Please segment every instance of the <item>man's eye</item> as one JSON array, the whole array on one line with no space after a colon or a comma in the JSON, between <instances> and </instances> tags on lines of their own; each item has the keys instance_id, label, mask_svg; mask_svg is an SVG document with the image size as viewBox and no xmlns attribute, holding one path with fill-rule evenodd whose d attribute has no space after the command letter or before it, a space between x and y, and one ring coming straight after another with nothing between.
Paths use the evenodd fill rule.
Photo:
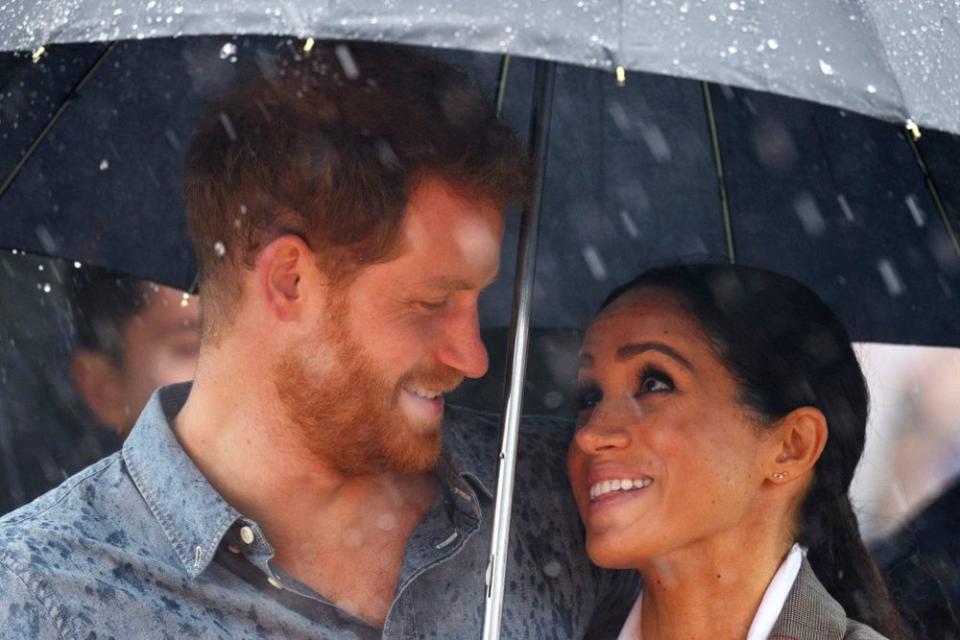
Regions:
<instances>
[{"instance_id":1,"label":"man's eye","mask_svg":"<svg viewBox=\"0 0 960 640\"><path fill-rule=\"evenodd\" d=\"M427 311L432 312L440 311L444 309L447 304L447 300L443 299L438 301L420 300L416 302L417 306Z\"/></svg>"}]
</instances>

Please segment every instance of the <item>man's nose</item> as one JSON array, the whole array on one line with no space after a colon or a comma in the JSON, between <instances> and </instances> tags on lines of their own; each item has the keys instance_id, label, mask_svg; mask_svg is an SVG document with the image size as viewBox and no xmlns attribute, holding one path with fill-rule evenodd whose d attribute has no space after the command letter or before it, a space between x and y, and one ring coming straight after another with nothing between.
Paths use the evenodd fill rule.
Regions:
<instances>
[{"instance_id":1,"label":"man's nose","mask_svg":"<svg viewBox=\"0 0 960 640\"><path fill-rule=\"evenodd\" d=\"M478 312L475 304L470 307L457 312L448 317L444 329L442 338L437 351L437 357L440 362L462 373L465 377L474 378L482 377L487 371L489 367L489 361L487 351L481 339Z\"/></svg>"},{"instance_id":2,"label":"man's nose","mask_svg":"<svg viewBox=\"0 0 960 640\"><path fill-rule=\"evenodd\" d=\"M618 415L616 410L611 409L601 404L591 413L584 423L579 425L574 437L574 443L583 452L591 455L628 447L631 441L630 431L627 422Z\"/></svg>"}]
</instances>

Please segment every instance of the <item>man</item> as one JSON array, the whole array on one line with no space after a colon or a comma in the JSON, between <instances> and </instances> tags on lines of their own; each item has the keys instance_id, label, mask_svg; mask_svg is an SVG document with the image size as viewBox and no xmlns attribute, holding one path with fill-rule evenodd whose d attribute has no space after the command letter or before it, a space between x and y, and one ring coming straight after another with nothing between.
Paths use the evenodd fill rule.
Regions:
<instances>
[{"instance_id":1,"label":"man","mask_svg":"<svg viewBox=\"0 0 960 640\"><path fill-rule=\"evenodd\" d=\"M154 390L161 386L192 379L199 349L199 306L196 296L187 296L175 289L93 267L85 267L75 279L76 286L72 294L77 343L71 357L71 377L77 393L98 424L124 440Z\"/></svg>"},{"instance_id":2,"label":"man","mask_svg":"<svg viewBox=\"0 0 960 640\"><path fill-rule=\"evenodd\" d=\"M497 273L505 203L523 193L525 166L514 139L459 73L402 49L343 45L316 49L306 59L266 62L266 76L227 99L201 126L189 153L186 186L188 217L202 275L203 335L195 383L161 389L147 406L121 452L73 478L43 500L0 520L0 626L14 637L387 638L471 638L480 636L498 437L495 419L444 407L443 394L487 369L487 356L479 337L477 298ZM568 434L559 423L543 422L525 437L504 626L506 638L574 638L619 624L632 598L632 585L589 566L562 467Z\"/></svg>"}]
</instances>

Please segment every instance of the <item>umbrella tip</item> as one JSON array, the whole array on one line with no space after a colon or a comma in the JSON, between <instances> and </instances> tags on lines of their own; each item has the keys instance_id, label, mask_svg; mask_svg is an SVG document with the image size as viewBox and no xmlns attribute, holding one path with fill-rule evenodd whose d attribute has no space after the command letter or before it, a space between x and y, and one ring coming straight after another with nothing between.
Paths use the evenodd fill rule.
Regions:
<instances>
[{"instance_id":1,"label":"umbrella tip","mask_svg":"<svg viewBox=\"0 0 960 640\"><path fill-rule=\"evenodd\" d=\"M315 44L315 39L312 37L308 37L305 42L303 46L303 53L310 53L313 48Z\"/></svg>"},{"instance_id":2,"label":"umbrella tip","mask_svg":"<svg viewBox=\"0 0 960 640\"><path fill-rule=\"evenodd\" d=\"M626 73L625 68L621 65L617 65L616 70L616 75L617 85L621 87L625 86L626 80Z\"/></svg>"},{"instance_id":3,"label":"umbrella tip","mask_svg":"<svg viewBox=\"0 0 960 640\"><path fill-rule=\"evenodd\" d=\"M905 124L905 128L910 134L915 142L920 140L922 136L920 129L916 122L911 119L908 119Z\"/></svg>"},{"instance_id":4,"label":"umbrella tip","mask_svg":"<svg viewBox=\"0 0 960 640\"><path fill-rule=\"evenodd\" d=\"M42 45L32 52L32 60L35 64L39 61L46 51L45 46Z\"/></svg>"}]
</instances>

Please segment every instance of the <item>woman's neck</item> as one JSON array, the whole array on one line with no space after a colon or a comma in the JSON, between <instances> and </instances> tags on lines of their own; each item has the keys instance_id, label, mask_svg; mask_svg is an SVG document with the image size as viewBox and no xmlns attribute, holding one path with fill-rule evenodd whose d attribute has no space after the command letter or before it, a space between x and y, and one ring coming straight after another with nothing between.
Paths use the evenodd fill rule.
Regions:
<instances>
[{"instance_id":1,"label":"woman's neck","mask_svg":"<svg viewBox=\"0 0 960 640\"><path fill-rule=\"evenodd\" d=\"M788 553L792 542L754 539L750 541L714 541L685 548L651 561L640 569L644 585L641 618L643 640L742 640L746 637L764 594L778 568Z\"/></svg>"}]
</instances>

